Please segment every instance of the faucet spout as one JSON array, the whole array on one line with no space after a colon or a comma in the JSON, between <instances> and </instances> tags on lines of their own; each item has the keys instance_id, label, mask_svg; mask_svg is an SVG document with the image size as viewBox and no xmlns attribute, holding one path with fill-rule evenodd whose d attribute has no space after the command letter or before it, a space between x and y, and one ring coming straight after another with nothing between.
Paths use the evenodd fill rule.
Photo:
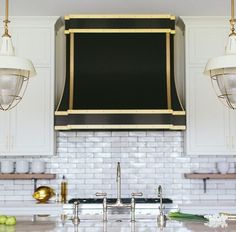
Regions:
<instances>
[{"instance_id":1,"label":"faucet spout","mask_svg":"<svg viewBox=\"0 0 236 232\"><path fill-rule=\"evenodd\" d=\"M163 209L163 200L162 191L162 187L160 184L158 187L158 196L160 199L160 209Z\"/></svg>"},{"instance_id":2,"label":"faucet spout","mask_svg":"<svg viewBox=\"0 0 236 232\"><path fill-rule=\"evenodd\" d=\"M117 165L117 173L116 177L117 187L117 204L121 204L121 173L120 162L118 162Z\"/></svg>"}]
</instances>

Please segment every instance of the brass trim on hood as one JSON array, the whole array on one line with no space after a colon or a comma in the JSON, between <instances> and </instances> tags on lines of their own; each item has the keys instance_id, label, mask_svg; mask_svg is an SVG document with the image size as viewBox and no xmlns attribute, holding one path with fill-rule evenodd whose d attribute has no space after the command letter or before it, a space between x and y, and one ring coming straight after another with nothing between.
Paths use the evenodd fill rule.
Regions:
<instances>
[{"instance_id":1,"label":"brass trim on hood","mask_svg":"<svg viewBox=\"0 0 236 232\"><path fill-rule=\"evenodd\" d=\"M100 29L73 29L65 30L64 34L77 33L166 33L175 34L175 30L167 29L109 29L102 29L98 28Z\"/></svg>"},{"instance_id":2,"label":"brass trim on hood","mask_svg":"<svg viewBox=\"0 0 236 232\"><path fill-rule=\"evenodd\" d=\"M74 87L74 33L71 33L70 36L70 79L69 100L69 109L73 109Z\"/></svg>"},{"instance_id":3,"label":"brass trim on hood","mask_svg":"<svg viewBox=\"0 0 236 232\"><path fill-rule=\"evenodd\" d=\"M142 125L116 125L112 124L110 125L73 125L59 126L55 126L55 130L64 130L83 129L160 129L179 130L185 130L186 128L186 126L176 126L172 124L168 124L158 125L154 124Z\"/></svg>"},{"instance_id":4,"label":"brass trim on hood","mask_svg":"<svg viewBox=\"0 0 236 232\"><path fill-rule=\"evenodd\" d=\"M185 111L175 111L170 109L168 110L117 110L113 109L115 110L73 110L61 111L57 111L56 110L55 115L62 115L79 114L138 114L164 114L181 115L186 115Z\"/></svg>"},{"instance_id":5,"label":"brass trim on hood","mask_svg":"<svg viewBox=\"0 0 236 232\"><path fill-rule=\"evenodd\" d=\"M157 14L150 15L140 14L141 15L133 14L109 14L105 15L95 14L88 15L84 14L77 14L73 15L74 14L63 17L65 20L76 19L153 19L168 19L175 20L176 18L175 16L168 14L159 15Z\"/></svg>"},{"instance_id":6,"label":"brass trim on hood","mask_svg":"<svg viewBox=\"0 0 236 232\"><path fill-rule=\"evenodd\" d=\"M167 95L167 107L168 109L172 109L171 94L171 75L170 58L170 33L166 33L166 79Z\"/></svg>"}]
</instances>

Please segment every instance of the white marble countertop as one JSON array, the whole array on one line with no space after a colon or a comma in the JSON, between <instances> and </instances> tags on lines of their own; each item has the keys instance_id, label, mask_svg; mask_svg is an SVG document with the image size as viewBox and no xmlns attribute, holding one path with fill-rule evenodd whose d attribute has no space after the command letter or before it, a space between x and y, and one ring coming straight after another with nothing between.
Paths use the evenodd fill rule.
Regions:
<instances>
[{"instance_id":1,"label":"white marble countertop","mask_svg":"<svg viewBox=\"0 0 236 232\"><path fill-rule=\"evenodd\" d=\"M9 227L5 226L0 226L0 231L9 232L25 232L29 231L34 232L73 232L133 232L195 232L236 232L236 222L229 222L227 228L211 228L205 225L201 222L189 222L167 221L165 228L160 228L155 220L138 220L134 223L132 223L128 220L116 221L118 220L111 220L106 223L103 223L102 220L81 220L80 225L75 227L71 221L68 221L63 225L59 217L37 217L36 221L32 221L30 217L17 217L17 225Z\"/></svg>"},{"instance_id":2,"label":"white marble countertop","mask_svg":"<svg viewBox=\"0 0 236 232\"><path fill-rule=\"evenodd\" d=\"M72 224L71 220L67 220L64 226L59 216L63 211L63 207L68 206L59 203L51 202L44 204L39 204L34 201L0 201L0 210L1 214L14 215L17 217L17 225L12 227L7 227L3 225L0 225L0 232L25 232L29 231L34 232L78 232L125 232L157 232L161 231L166 232L198 232L196 231L205 232L224 232L228 231L231 232L236 231L236 222L229 222L228 227L226 228L210 228L203 223L195 222L187 222L167 221L167 226L162 230L157 226L156 213L153 215L140 216L137 211L135 224L129 222L130 214L125 215L109 214L108 217L109 221L104 224L102 220L102 214L100 213L96 215L80 215L81 222L78 228ZM232 213L236 213L236 202L226 201L217 202L209 201L202 201L178 205L182 212L190 213L209 214L223 212ZM34 215L41 215L40 217L38 216L31 216ZM42 217L42 215L49 215ZM36 221L32 220L36 218ZM28 216L21 216L26 215Z\"/></svg>"},{"instance_id":3,"label":"white marble countertop","mask_svg":"<svg viewBox=\"0 0 236 232\"><path fill-rule=\"evenodd\" d=\"M61 214L63 211L63 204L50 201L47 203L39 203L33 200L34 201L0 201L0 210L1 214L18 216L25 215L43 215L47 214L54 215L56 216Z\"/></svg>"},{"instance_id":4,"label":"white marble countertop","mask_svg":"<svg viewBox=\"0 0 236 232\"><path fill-rule=\"evenodd\" d=\"M42 215L49 214L53 216L57 216L62 214L68 207L72 209L72 205L57 203L53 201L49 201L49 202L45 204L41 204L34 201L0 201L0 210L1 214L20 216L23 215ZM214 201L196 201L190 203L175 205L177 204L173 204L174 208L179 208L182 212L200 214L212 214L222 212L231 213L236 214L236 201L222 201L218 202ZM86 209L91 210L91 205L87 204L85 205L81 205L80 208L83 209L88 208ZM142 208L137 207L136 211L138 215L138 213L146 210ZM157 212L158 206L154 207L153 205L153 211ZM102 211L102 203L100 209L98 210ZM169 205L166 205L166 209L168 209Z\"/></svg>"},{"instance_id":5,"label":"white marble countertop","mask_svg":"<svg viewBox=\"0 0 236 232\"><path fill-rule=\"evenodd\" d=\"M189 203L183 204L179 204L178 206L181 211L188 213L207 214L213 214L223 212L236 214L236 202L234 201L228 201L224 200L226 201L197 201Z\"/></svg>"}]
</instances>

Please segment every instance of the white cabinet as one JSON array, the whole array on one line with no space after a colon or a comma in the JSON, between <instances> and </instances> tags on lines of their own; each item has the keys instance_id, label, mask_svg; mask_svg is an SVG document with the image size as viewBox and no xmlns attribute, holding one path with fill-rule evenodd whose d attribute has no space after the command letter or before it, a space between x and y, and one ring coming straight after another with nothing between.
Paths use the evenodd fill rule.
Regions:
<instances>
[{"instance_id":1,"label":"white cabinet","mask_svg":"<svg viewBox=\"0 0 236 232\"><path fill-rule=\"evenodd\" d=\"M53 155L54 151L54 99L55 59L54 55L55 51L55 24L58 18L59 17L30 17L26 18L22 17L17 17L12 19L11 20L10 29L15 47L15 51L17 55L31 59L35 65L37 76L31 78L24 96L21 102L16 107L9 111L5 112L0 111L0 156L11 155L17 156L20 155Z\"/></svg>"},{"instance_id":2,"label":"white cabinet","mask_svg":"<svg viewBox=\"0 0 236 232\"><path fill-rule=\"evenodd\" d=\"M8 150L9 144L8 146L9 138L9 134L8 136L9 130L9 113L7 112L1 113L0 111L0 151L5 153L8 152L9 148Z\"/></svg>"},{"instance_id":3,"label":"white cabinet","mask_svg":"<svg viewBox=\"0 0 236 232\"><path fill-rule=\"evenodd\" d=\"M185 136L186 153L189 155L236 155L236 142L234 141L236 138L236 112L230 110L218 100L211 83L211 79L203 74L204 68L208 59L211 57L218 56L224 54L224 48L226 44L229 31L229 26L228 19L221 17L208 18L200 17L182 17L185 25L185 35L186 81L186 101L187 123L187 128Z\"/></svg>"}]
</instances>

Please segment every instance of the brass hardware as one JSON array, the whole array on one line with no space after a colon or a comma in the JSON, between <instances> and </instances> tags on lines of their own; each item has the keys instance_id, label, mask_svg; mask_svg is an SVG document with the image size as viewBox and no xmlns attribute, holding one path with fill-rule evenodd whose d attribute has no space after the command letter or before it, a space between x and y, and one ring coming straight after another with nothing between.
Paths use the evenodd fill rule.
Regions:
<instances>
[{"instance_id":1,"label":"brass hardware","mask_svg":"<svg viewBox=\"0 0 236 232\"><path fill-rule=\"evenodd\" d=\"M231 17L230 22L231 28L231 32L229 36L234 35L236 35L235 30L235 24L236 20L234 16L234 0L231 0Z\"/></svg>"},{"instance_id":2,"label":"brass hardware","mask_svg":"<svg viewBox=\"0 0 236 232\"><path fill-rule=\"evenodd\" d=\"M231 141L232 151L234 148L234 136L232 136L231 139L232 139Z\"/></svg>"},{"instance_id":3,"label":"brass hardware","mask_svg":"<svg viewBox=\"0 0 236 232\"><path fill-rule=\"evenodd\" d=\"M10 146L12 150L14 146L14 136L10 136Z\"/></svg>"},{"instance_id":4,"label":"brass hardware","mask_svg":"<svg viewBox=\"0 0 236 232\"><path fill-rule=\"evenodd\" d=\"M174 111L170 109L162 110L157 110L154 109L150 110L76 110L60 111L56 111L55 114L57 116L65 116L71 114L163 114L182 115L186 115L185 111Z\"/></svg>"},{"instance_id":5,"label":"brass hardware","mask_svg":"<svg viewBox=\"0 0 236 232\"><path fill-rule=\"evenodd\" d=\"M108 19L106 18L120 19L118 18L125 19L151 19L149 18L158 19L168 19L175 20L176 18L175 16L167 14L165 15L144 15L146 14L140 15L131 15L133 14L128 15L124 14L119 15L115 14L105 15L98 15L100 14L94 15L90 15L82 14L80 15L69 15L64 17L65 20L76 19L97 19L102 18Z\"/></svg>"},{"instance_id":6,"label":"brass hardware","mask_svg":"<svg viewBox=\"0 0 236 232\"><path fill-rule=\"evenodd\" d=\"M226 145L229 150L230 148L230 137L228 136L226 136Z\"/></svg>"},{"instance_id":7,"label":"brass hardware","mask_svg":"<svg viewBox=\"0 0 236 232\"><path fill-rule=\"evenodd\" d=\"M8 28L8 23L10 23L9 18L9 0L6 0L5 13L5 18L3 22L4 22L4 33L2 37L12 37L9 35Z\"/></svg>"},{"instance_id":8,"label":"brass hardware","mask_svg":"<svg viewBox=\"0 0 236 232\"><path fill-rule=\"evenodd\" d=\"M6 149L9 150L9 136L7 134L6 139Z\"/></svg>"},{"instance_id":9,"label":"brass hardware","mask_svg":"<svg viewBox=\"0 0 236 232\"><path fill-rule=\"evenodd\" d=\"M74 89L74 33L71 33L70 36L70 82L69 99L69 109L73 109L73 105Z\"/></svg>"},{"instance_id":10,"label":"brass hardware","mask_svg":"<svg viewBox=\"0 0 236 232\"><path fill-rule=\"evenodd\" d=\"M125 125L116 125L112 124L108 125L100 125L95 124L91 125L73 125L59 126L55 126L55 130L62 130L81 129L161 129L180 130L185 130L186 128L186 126L182 125L162 124L164 125L158 124L159 125L155 124L139 125L129 125L131 124Z\"/></svg>"},{"instance_id":11,"label":"brass hardware","mask_svg":"<svg viewBox=\"0 0 236 232\"><path fill-rule=\"evenodd\" d=\"M79 33L166 33L175 34L175 30L167 29L102 29L98 28L100 29L73 29L65 30L64 34Z\"/></svg>"},{"instance_id":12,"label":"brass hardware","mask_svg":"<svg viewBox=\"0 0 236 232\"><path fill-rule=\"evenodd\" d=\"M172 108L171 95L171 81L170 64L170 33L166 33L166 77L167 93L167 108L170 109Z\"/></svg>"}]
</instances>

